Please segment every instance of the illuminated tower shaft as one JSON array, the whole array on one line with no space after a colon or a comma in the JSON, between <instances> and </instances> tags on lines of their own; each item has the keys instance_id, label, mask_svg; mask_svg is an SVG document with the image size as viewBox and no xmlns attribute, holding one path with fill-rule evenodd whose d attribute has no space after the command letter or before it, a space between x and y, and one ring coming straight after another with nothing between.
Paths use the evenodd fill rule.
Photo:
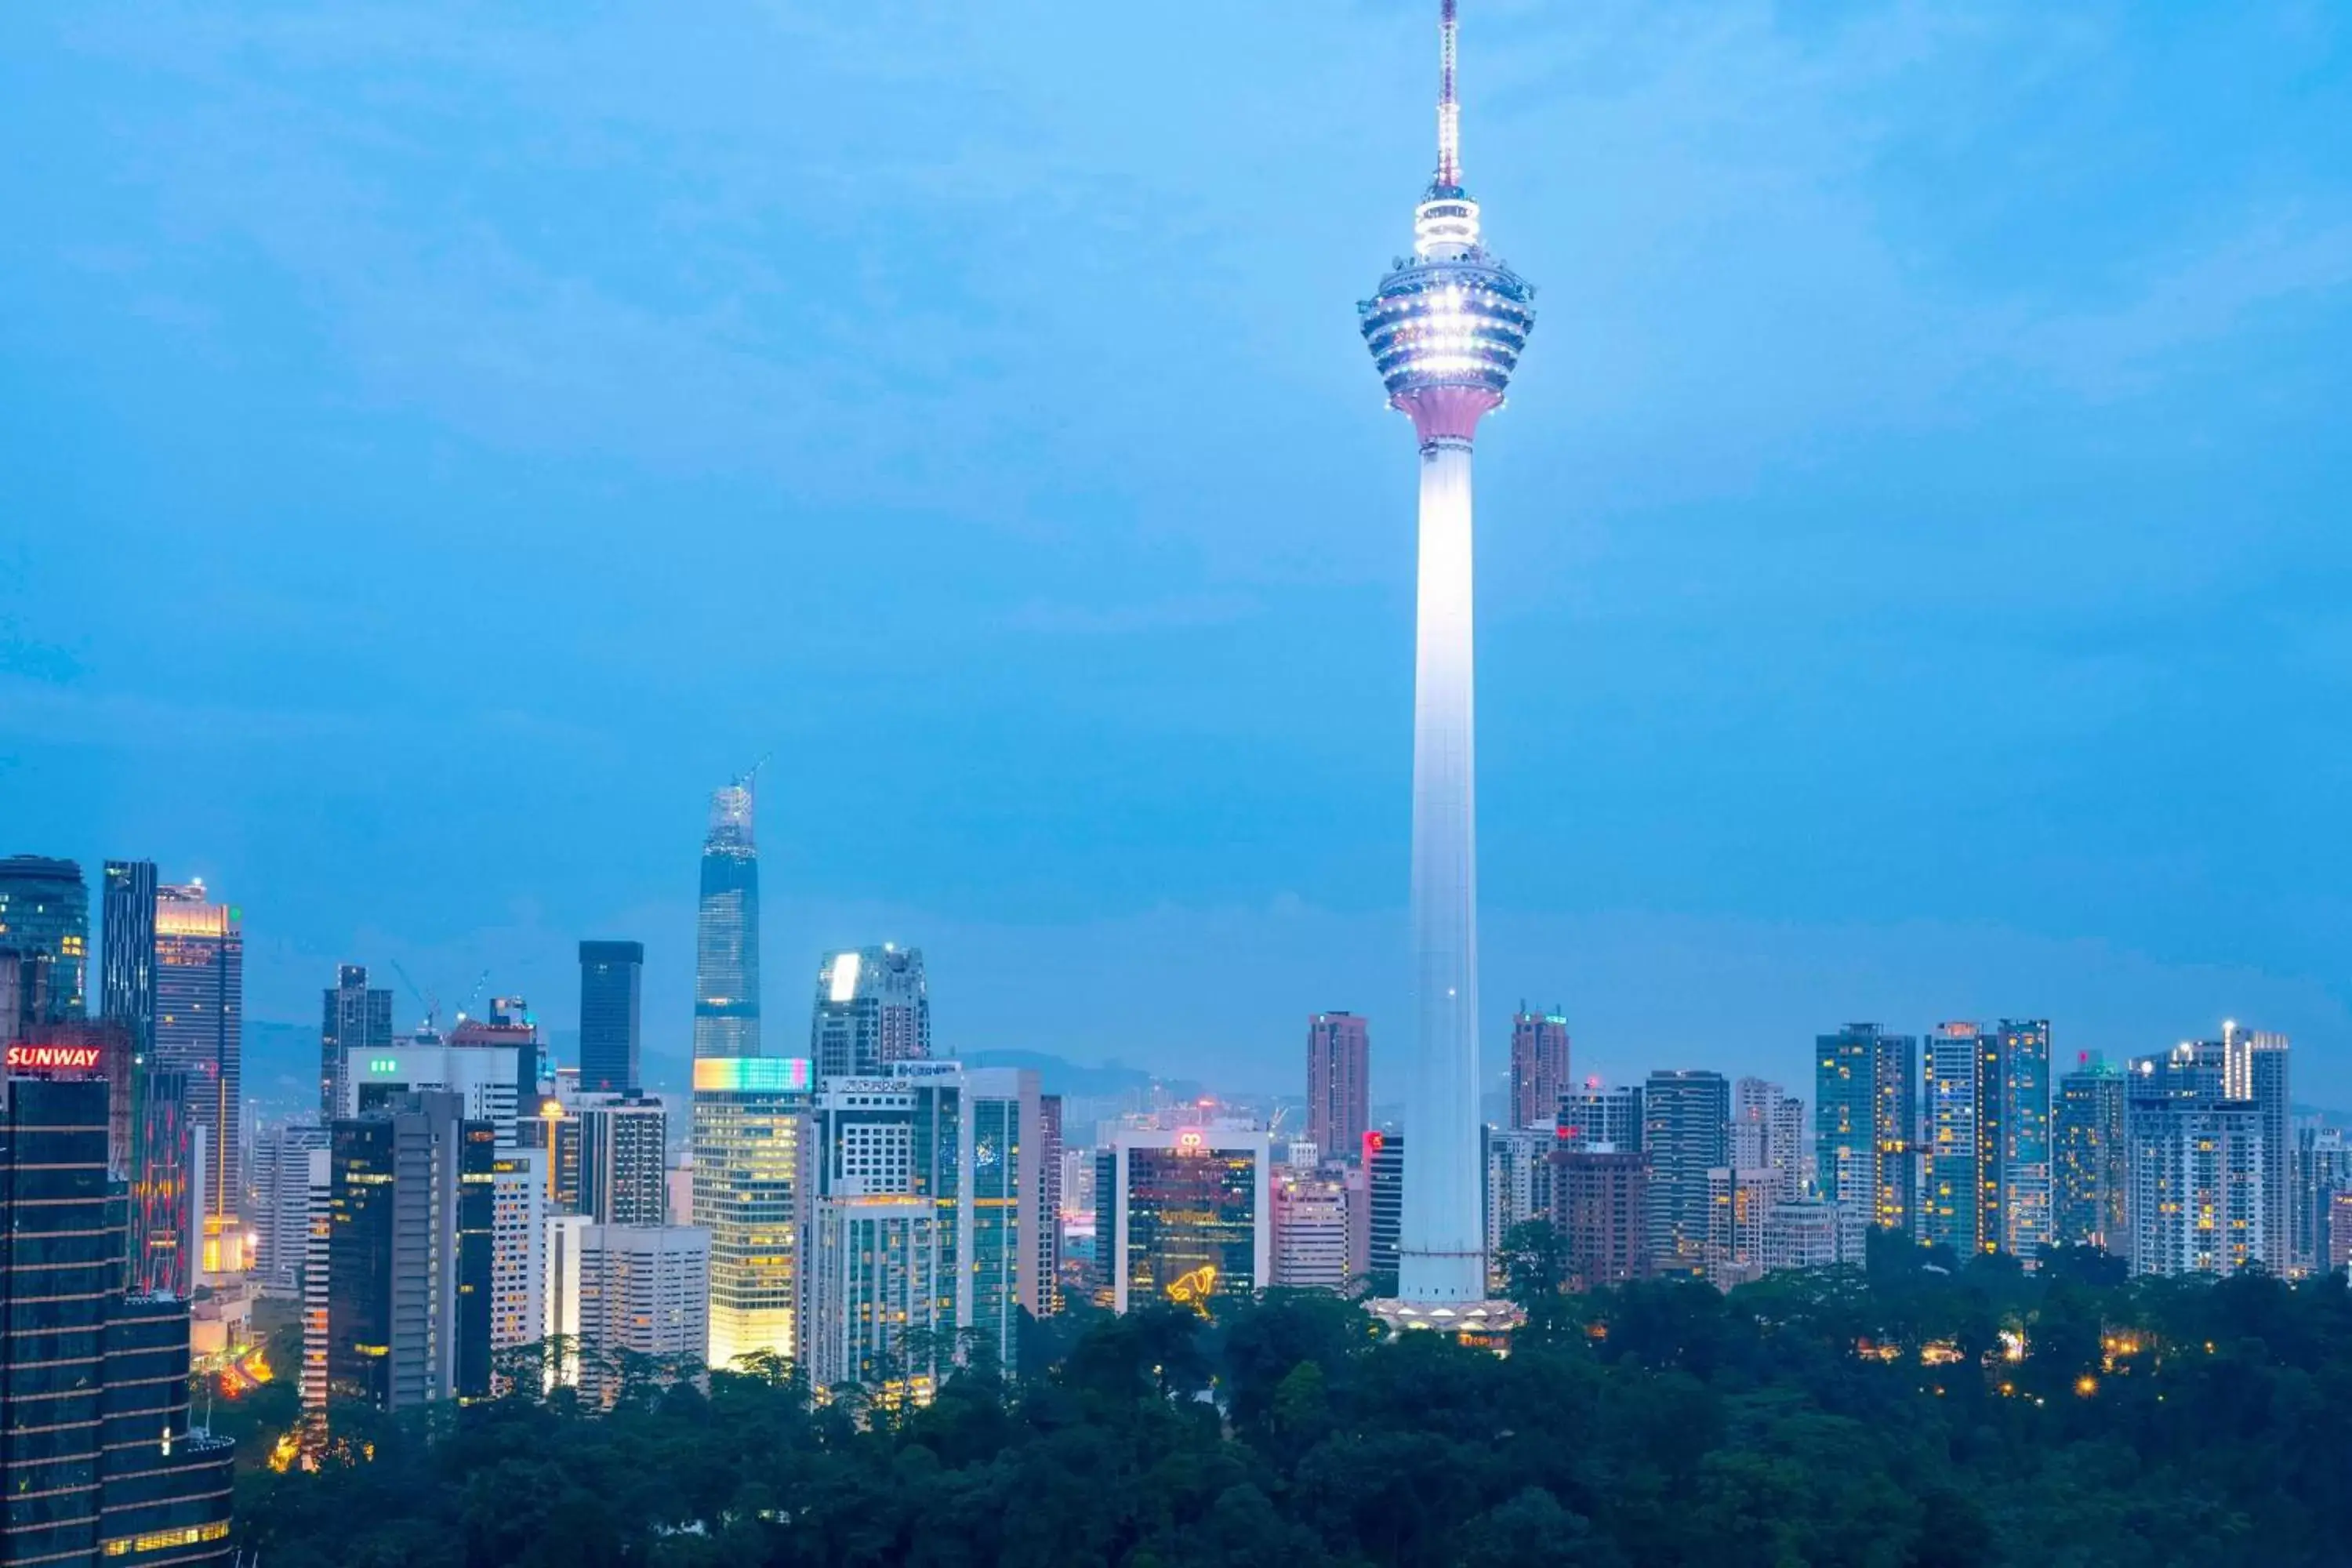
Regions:
<instances>
[{"instance_id":1,"label":"illuminated tower shaft","mask_svg":"<svg viewBox=\"0 0 2352 1568\"><path fill-rule=\"evenodd\" d=\"M1425 437L1421 460L1411 898L1417 1029L1412 1075L1400 1250L1400 1297L1412 1302L1476 1301L1486 1297L1478 1084L1472 493L1472 448L1466 437Z\"/></svg>"},{"instance_id":2,"label":"illuminated tower shaft","mask_svg":"<svg viewBox=\"0 0 2352 1568\"><path fill-rule=\"evenodd\" d=\"M1533 289L1481 245L1479 207L1461 185L1454 0L1444 0L1437 172L1416 211L1414 254L1383 279L1377 297L1360 305L1361 328L1394 406L1413 419L1421 458L1412 893L1416 1036L1409 1073L1397 1321L1442 1327L1475 1326L1486 1298L1476 967L1471 447L1480 418L1500 406L1533 321Z\"/></svg>"}]
</instances>

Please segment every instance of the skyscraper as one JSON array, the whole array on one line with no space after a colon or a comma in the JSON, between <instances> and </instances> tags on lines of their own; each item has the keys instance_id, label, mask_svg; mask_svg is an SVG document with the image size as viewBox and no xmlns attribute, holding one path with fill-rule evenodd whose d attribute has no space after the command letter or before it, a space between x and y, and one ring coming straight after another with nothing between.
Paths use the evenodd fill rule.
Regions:
<instances>
[{"instance_id":1,"label":"skyscraper","mask_svg":"<svg viewBox=\"0 0 2352 1568\"><path fill-rule=\"evenodd\" d=\"M1993 1049L1990 1039L1973 1023L1944 1023L1928 1035L1924 1047L1922 1086L1924 1126L1916 1232L1923 1241L1949 1247L1963 1256L1990 1248L1998 1233L1997 1169L1983 1161L1985 1147L1998 1140L1998 1102L1983 1093L1982 1061ZM1986 1213L1987 1197L1994 1199L1994 1213Z\"/></svg>"},{"instance_id":2,"label":"skyscraper","mask_svg":"<svg viewBox=\"0 0 2352 1568\"><path fill-rule=\"evenodd\" d=\"M1833 1201L1863 1207L1874 1225L1907 1232L1912 1229L1916 1173L1917 1105L1916 1081L1917 1041L1913 1037L1889 1035L1874 1023L1854 1023L1833 1035L1817 1036L1815 1118L1818 1182L1824 1195Z\"/></svg>"},{"instance_id":3,"label":"skyscraper","mask_svg":"<svg viewBox=\"0 0 2352 1568\"><path fill-rule=\"evenodd\" d=\"M1038 1100L1038 1123L1040 1142L1036 1268L1034 1276L1036 1301L1034 1311L1039 1317L1053 1315L1062 1310L1061 1272L1061 1222L1065 1154L1063 1096L1041 1093Z\"/></svg>"},{"instance_id":4,"label":"skyscraper","mask_svg":"<svg viewBox=\"0 0 2352 1568\"><path fill-rule=\"evenodd\" d=\"M234 1445L190 1424L190 1315L185 1299L126 1291L123 1192L110 1172L107 1083L77 1071L41 1071L0 1077L0 1562L88 1568L105 1563L215 1565L227 1561Z\"/></svg>"},{"instance_id":5,"label":"skyscraper","mask_svg":"<svg viewBox=\"0 0 2352 1568\"><path fill-rule=\"evenodd\" d=\"M2127 1253L2129 1239L2126 1214L2128 1182L2125 1073L2086 1053L2074 1071L2061 1078L2053 1116L2054 1169L2053 1215L2054 1238L2061 1245L2090 1244L2121 1255Z\"/></svg>"},{"instance_id":6,"label":"skyscraper","mask_svg":"<svg viewBox=\"0 0 2352 1568\"><path fill-rule=\"evenodd\" d=\"M2051 1028L2048 1020L2002 1019L1996 1029L1993 1081L2000 1109L1997 1143L1988 1150L1988 1158L1997 1161L1997 1176L2000 1184L1999 1245L2014 1257L2030 1260L2053 1241L2053 1159L2051 1124Z\"/></svg>"},{"instance_id":7,"label":"skyscraper","mask_svg":"<svg viewBox=\"0 0 2352 1568\"><path fill-rule=\"evenodd\" d=\"M1643 1147L1644 1120L1642 1088L1637 1084L1604 1089L1597 1078L1562 1096L1555 1134L1562 1149L1601 1149L1637 1152Z\"/></svg>"},{"instance_id":8,"label":"skyscraper","mask_svg":"<svg viewBox=\"0 0 2352 1568\"><path fill-rule=\"evenodd\" d=\"M810 1052L818 1078L886 1075L894 1062L929 1059L931 1055L930 1020L922 951L885 944L829 954L819 970L813 1009Z\"/></svg>"},{"instance_id":9,"label":"skyscraper","mask_svg":"<svg viewBox=\"0 0 2352 1568\"><path fill-rule=\"evenodd\" d=\"M1539 1015L1528 1012L1523 1005L1513 1019L1509 1070L1509 1100L1512 1125L1515 1129L1538 1126L1549 1128L1556 1124L1561 1098L1570 1086L1570 1045L1566 1018L1559 1012Z\"/></svg>"},{"instance_id":10,"label":"skyscraper","mask_svg":"<svg viewBox=\"0 0 2352 1568\"><path fill-rule=\"evenodd\" d=\"M641 999L644 949L642 942L621 941L582 941L578 949L581 970L580 1062L582 1088L593 1092L618 1093L641 1088Z\"/></svg>"},{"instance_id":11,"label":"skyscraper","mask_svg":"<svg viewBox=\"0 0 2352 1568\"><path fill-rule=\"evenodd\" d=\"M23 855L0 858L0 947L48 964L45 1023L83 1018L86 1013L89 931L88 891L79 865L71 860Z\"/></svg>"},{"instance_id":12,"label":"skyscraper","mask_svg":"<svg viewBox=\"0 0 2352 1568\"><path fill-rule=\"evenodd\" d=\"M695 1058L752 1058L761 1054L760 1021L758 863L754 835L754 794L748 775L713 793L709 828L702 852L697 931L696 1002L693 1043Z\"/></svg>"},{"instance_id":13,"label":"skyscraper","mask_svg":"<svg viewBox=\"0 0 2352 1568\"><path fill-rule=\"evenodd\" d=\"M2294 1139L2289 1070L2289 1040L2284 1035L2250 1030L2231 1021L2223 1026L2225 1091L2231 1099L2250 1100L2256 1106L2262 1127L2263 1170L2263 1247L2258 1255L2264 1267L2281 1279L2289 1272L2293 1255Z\"/></svg>"},{"instance_id":14,"label":"skyscraper","mask_svg":"<svg viewBox=\"0 0 2352 1568\"><path fill-rule=\"evenodd\" d=\"M584 1096L575 1110L580 1128L579 1211L599 1224L660 1226L667 1221L666 1143L667 1112L663 1102L635 1093Z\"/></svg>"},{"instance_id":15,"label":"skyscraper","mask_svg":"<svg viewBox=\"0 0 2352 1568\"><path fill-rule=\"evenodd\" d=\"M325 1391L330 1402L354 1401L386 1413L450 1399L485 1397L490 1393L495 1131L489 1121L467 1119L462 1096L440 1090L396 1095L378 1110L332 1123Z\"/></svg>"},{"instance_id":16,"label":"skyscraper","mask_svg":"<svg viewBox=\"0 0 2352 1568\"><path fill-rule=\"evenodd\" d=\"M1649 1235L1649 1162L1636 1148L1567 1147L1556 1152L1552 1185L1554 1224L1561 1237L1569 1280L1573 1289L1591 1289L1649 1277L1654 1267Z\"/></svg>"},{"instance_id":17,"label":"skyscraper","mask_svg":"<svg viewBox=\"0 0 2352 1568\"><path fill-rule=\"evenodd\" d=\"M2231 1274L2263 1261L2269 1251L2264 1114L2256 1100L2229 1096L2223 1060L2227 1042L2185 1043L2166 1056L2135 1059L2126 1085L2130 1262L2135 1275Z\"/></svg>"},{"instance_id":18,"label":"skyscraper","mask_svg":"<svg viewBox=\"0 0 2352 1568\"><path fill-rule=\"evenodd\" d=\"M621 1393L623 1355L704 1360L709 1343L710 1235L691 1226L600 1225L583 1216L563 1216L548 1224L548 1333L570 1337L578 1349L562 1375L597 1404L608 1403Z\"/></svg>"},{"instance_id":19,"label":"skyscraper","mask_svg":"<svg viewBox=\"0 0 2352 1568\"><path fill-rule=\"evenodd\" d=\"M1416 1025L1404 1095L1414 1117L1401 1247L1398 1324L1428 1323L1435 1308L1449 1327L1474 1327L1508 1316L1480 1310L1487 1292L1480 1196L1481 1133L1475 906L1471 450L1479 419L1499 407L1534 320L1532 288L1482 246L1478 206L1462 184L1455 71L1455 0L1443 0L1437 169L1415 212L1413 256L1383 278L1375 298L1360 305L1360 326L1393 406L1412 418L1419 446L1420 514L1411 894Z\"/></svg>"},{"instance_id":20,"label":"skyscraper","mask_svg":"<svg viewBox=\"0 0 2352 1568\"><path fill-rule=\"evenodd\" d=\"M369 988L364 966L347 964L338 967L336 984L322 993L320 1115L326 1121L347 1113L344 1080L348 1053L357 1053L362 1057L389 1050L392 1043L392 994L389 989Z\"/></svg>"},{"instance_id":21,"label":"skyscraper","mask_svg":"<svg viewBox=\"0 0 2352 1568\"><path fill-rule=\"evenodd\" d=\"M135 1061L150 1061L153 1047L157 873L152 861L108 861L103 866L101 916L102 926L100 1008L103 1016L121 1022L130 1029Z\"/></svg>"},{"instance_id":22,"label":"skyscraper","mask_svg":"<svg viewBox=\"0 0 2352 1568\"><path fill-rule=\"evenodd\" d=\"M1645 1122L1643 1147L1649 1161L1649 1230L1652 1254L1659 1272L1697 1274L1705 1270L1711 1227L1710 1173L1726 1165L1729 1116L1729 1084L1720 1073L1704 1069L1660 1069L1649 1074L1643 1095Z\"/></svg>"},{"instance_id":23,"label":"skyscraper","mask_svg":"<svg viewBox=\"0 0 2352 1568\"><path fill-rule=\"evenodd\" d=\"M806 1058L701 1057L695 1061L691 1137L693 1226L710 1232L709 1358L712 1367L731 1368L740 1356L765 1353L791 1360L800 1355L797 1314L803 1266L803 1152L812 1109L813 1075Z\"/></svg>"},{"instance_id":24,"label":"skyscraper","mask_svg":"<svg viewBox=\"0 0 2352 1568\"><path fill-rule=\"evenodd\" d=\"M1736 1170L1771 1170L1775 1174L1776 1198L1791 1201L1802 1195L1804 1182L1804 1106L1802 1100L1789 1095L1776 1083L1748 1076L1734 1084L1732 1124L1729 1134L1729 1165Z\"/></svg>"},{"instance_id":25,"label":"skyscraper","mask_svg":"<svg viewBox=\"0 0 2352 1568\"><path fill-rule=\"evenodd\" d=\"M1307 1041L1308 1137L1323 1158L1354 1162L1360 1159L1363 1135L1369 1126L1369 1026L1366 1018L1346 1012L1324 1012L1311 1016Z\"/></svg>"},{"instance_id":26,"label":"skyscraper","mask_svg":"<svg viewBox=\"0 0 2352 1568\"><path fill-rule=\"evenodd\" d=\"M257 1237L254 1270L257 1288L268 1294L289 1298L298 1295L308 1243L310 1199L309 1175L311 1152L330 1147L330 1128L318 1122L297 1121L269 1125L261 1129L254 1146L252 1187L256 1211L248 1216Z\"/></svg>"},{"instance_id":27,"label":"skyscraper","mask_svg":"<svg viewBox=\"0 0 2352 1568\"><path fill-rule=\"evenodd\" d=\"M1114 1307L1122 1313L1147 1301L1201 1306L1212 1298L1248 1297L1272 1281L1272 1237L1269 1148L1262 1132L1188 1127L1171 1131L1121 1131L1112 1136L1112 1190L1097 1196L1104 1241L1112 1263Z\"/></svg>"},{"instance_id":28,"label":"skyscraper","mask_svg":"<svg viewBox=\"0 0 2352 1568\"><path fill-rule=\"evenodd\" d=\"M1319 1173L1286 1168L1275 1173L1272 1198L1273 1253L1271 1283L1277 1287L1341 1292L1350 1286L1349 1192L1342 1174L1336 1171Z\"/></svg>"},{"instance_id":29,"label":"skyscraper","mask_svg":"<svg viewBox=\"0 0 2352 1568\"><path fill-rule=\"evenodd\" d=\"M461 1014L446 1037L451 1053L487 1048L512 1049L513 1064L508 1110L501 1115L499 1133L501 1143L517 1144L524 1141L520 1120L528 1118L538 1102L543 1051L541 1032L526 999L517 996L493 997L487 1017L468 1017Z\"/></svg>"},{"instance_id":30,"label":"skyscraper","mask_svg":"<svg viewBox=\"0 0 2352 1568\"><path fill-rule=\"evenodd\" d=\"M242 910L213 900L200 879L188 884L159 886L155 916L155 1068L185 1074L192 1141L200 1141L205 1154L194 1175L202 1195L200 1270L235 1273L244 1266L237 1212L242 1188Z\"/></svg>"},{"instance_id":31,"label":"skyscraper","mask_svg":"<svg viewBox=\"0 0 2352 1568\"><path fill-rule=\"evenodd\" d=\"M1400 1237L1402 1225L1405 1139L1402 1132L1374 1131L1368 1132L1363 1142L1368 1215L1365 1226L1366 1276L1374 1297L1388 1297L1397 1292L1400 1269Z\"/></svg>"}]
</instances>

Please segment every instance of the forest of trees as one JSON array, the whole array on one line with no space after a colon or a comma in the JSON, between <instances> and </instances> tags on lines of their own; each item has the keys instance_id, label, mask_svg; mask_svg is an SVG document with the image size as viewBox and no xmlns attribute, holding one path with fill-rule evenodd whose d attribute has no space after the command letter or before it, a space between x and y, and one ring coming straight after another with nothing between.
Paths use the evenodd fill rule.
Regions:
<instances>
[{"instance_id":1,"label":"forest of trees","mask_svg":"<svg viewBox=\"0 0 2352 1568\"><path fill-rule=\"evenodd\" d=\"M1275 1292L1203 1318L1186 1309L1073 1312L1033 1326L1018 1378L975 1366L919 1409L813 1405L783 1364L711 1374L709 1391L641 1380L609 1415L584 1414L571 1394L515 1396L367 1429L373 1458L308 1473L253 1468L239 1483L239 1543L266 1568L923 1565L1311 1568L1448 1564L1469 1568L1945 1568L2006 1563L2070 1567L2352 1562L2352 1300L2340 1276L2291 1285L2257 1276L2211 1282L2129 1281L2101 1254L2062 1253L2032 1276L1996 1258L1958 1264L1900 1244L1874 1247L1869 1267L1774 1276L1726 1296L1689 1280L1562 1295L1544 1234L1515 1233L1511 1271L1529 1320L1505 1358L1417 1334L1386 1343L1359 1305L1329 1296Z\"/></svg>"}]
</instances>

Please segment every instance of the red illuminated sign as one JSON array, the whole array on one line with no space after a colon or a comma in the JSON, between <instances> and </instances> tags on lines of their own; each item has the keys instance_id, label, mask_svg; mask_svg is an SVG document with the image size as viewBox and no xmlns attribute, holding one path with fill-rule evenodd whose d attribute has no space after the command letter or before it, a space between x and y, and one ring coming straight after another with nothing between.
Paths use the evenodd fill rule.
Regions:
<instances>
[{"instance_id":1,"label":"red illuminated sign","mask_svg":"<svg viewBox=\"0 0 2352 1568\"><path fill-rule=\"evenodd\" d=\"M100 1060L100 1047L94 1046L50 1046L16 1043L5 1047L5 1066L9 1070L67 1068L86 1070L96 1068Z\"/></svg>"}]
</instances>

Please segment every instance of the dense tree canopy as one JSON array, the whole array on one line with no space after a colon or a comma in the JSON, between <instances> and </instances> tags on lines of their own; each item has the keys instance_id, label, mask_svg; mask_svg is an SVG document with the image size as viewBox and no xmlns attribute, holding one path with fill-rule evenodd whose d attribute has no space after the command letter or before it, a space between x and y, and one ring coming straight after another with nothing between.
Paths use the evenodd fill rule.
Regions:
<instances>
[{"instance_id":1,"label":"dense tree canopy","mask_svg":"<svg viewBox=\"0 0 2352 1568\"><path fill-rule=\"evenodd\" d=\"M639 1376L611 1415L585 1415L570 1396L510 1398L358 1432L374 1456L317 1472L247 1475L239 1506L243 1543L271 1568L539 1565L1134 1568L1460 1564L1466 1568L1929 1568L2340 1563L2352 1538L2352 1449L2339 1435L2352 1399L2352 1302L2340 1278L2290 1286L2254 1275L2214 1284L2125 1280L2098 1255L2062 1255L2033 1276L1990 1258L1959 1266L1901 1246L1874 1250L1870 1268L1775 1276L1725 1297L1698 1282L1655 1283L1563 1299L1547 1288L1548 1256L1522 1237L1512 1277L1536 1310L1506 1358L1419 1335L1386 1343L1358 1305L1327 1296L1276 1292L1206 1319L1175 1307L1035 1324L1018 1381L980 1367L951 1379L928 1407L900 1412L855 1399L814 1407L785 1365L712 1374L709 1393Z\"/></svg>"}]
</instances>

